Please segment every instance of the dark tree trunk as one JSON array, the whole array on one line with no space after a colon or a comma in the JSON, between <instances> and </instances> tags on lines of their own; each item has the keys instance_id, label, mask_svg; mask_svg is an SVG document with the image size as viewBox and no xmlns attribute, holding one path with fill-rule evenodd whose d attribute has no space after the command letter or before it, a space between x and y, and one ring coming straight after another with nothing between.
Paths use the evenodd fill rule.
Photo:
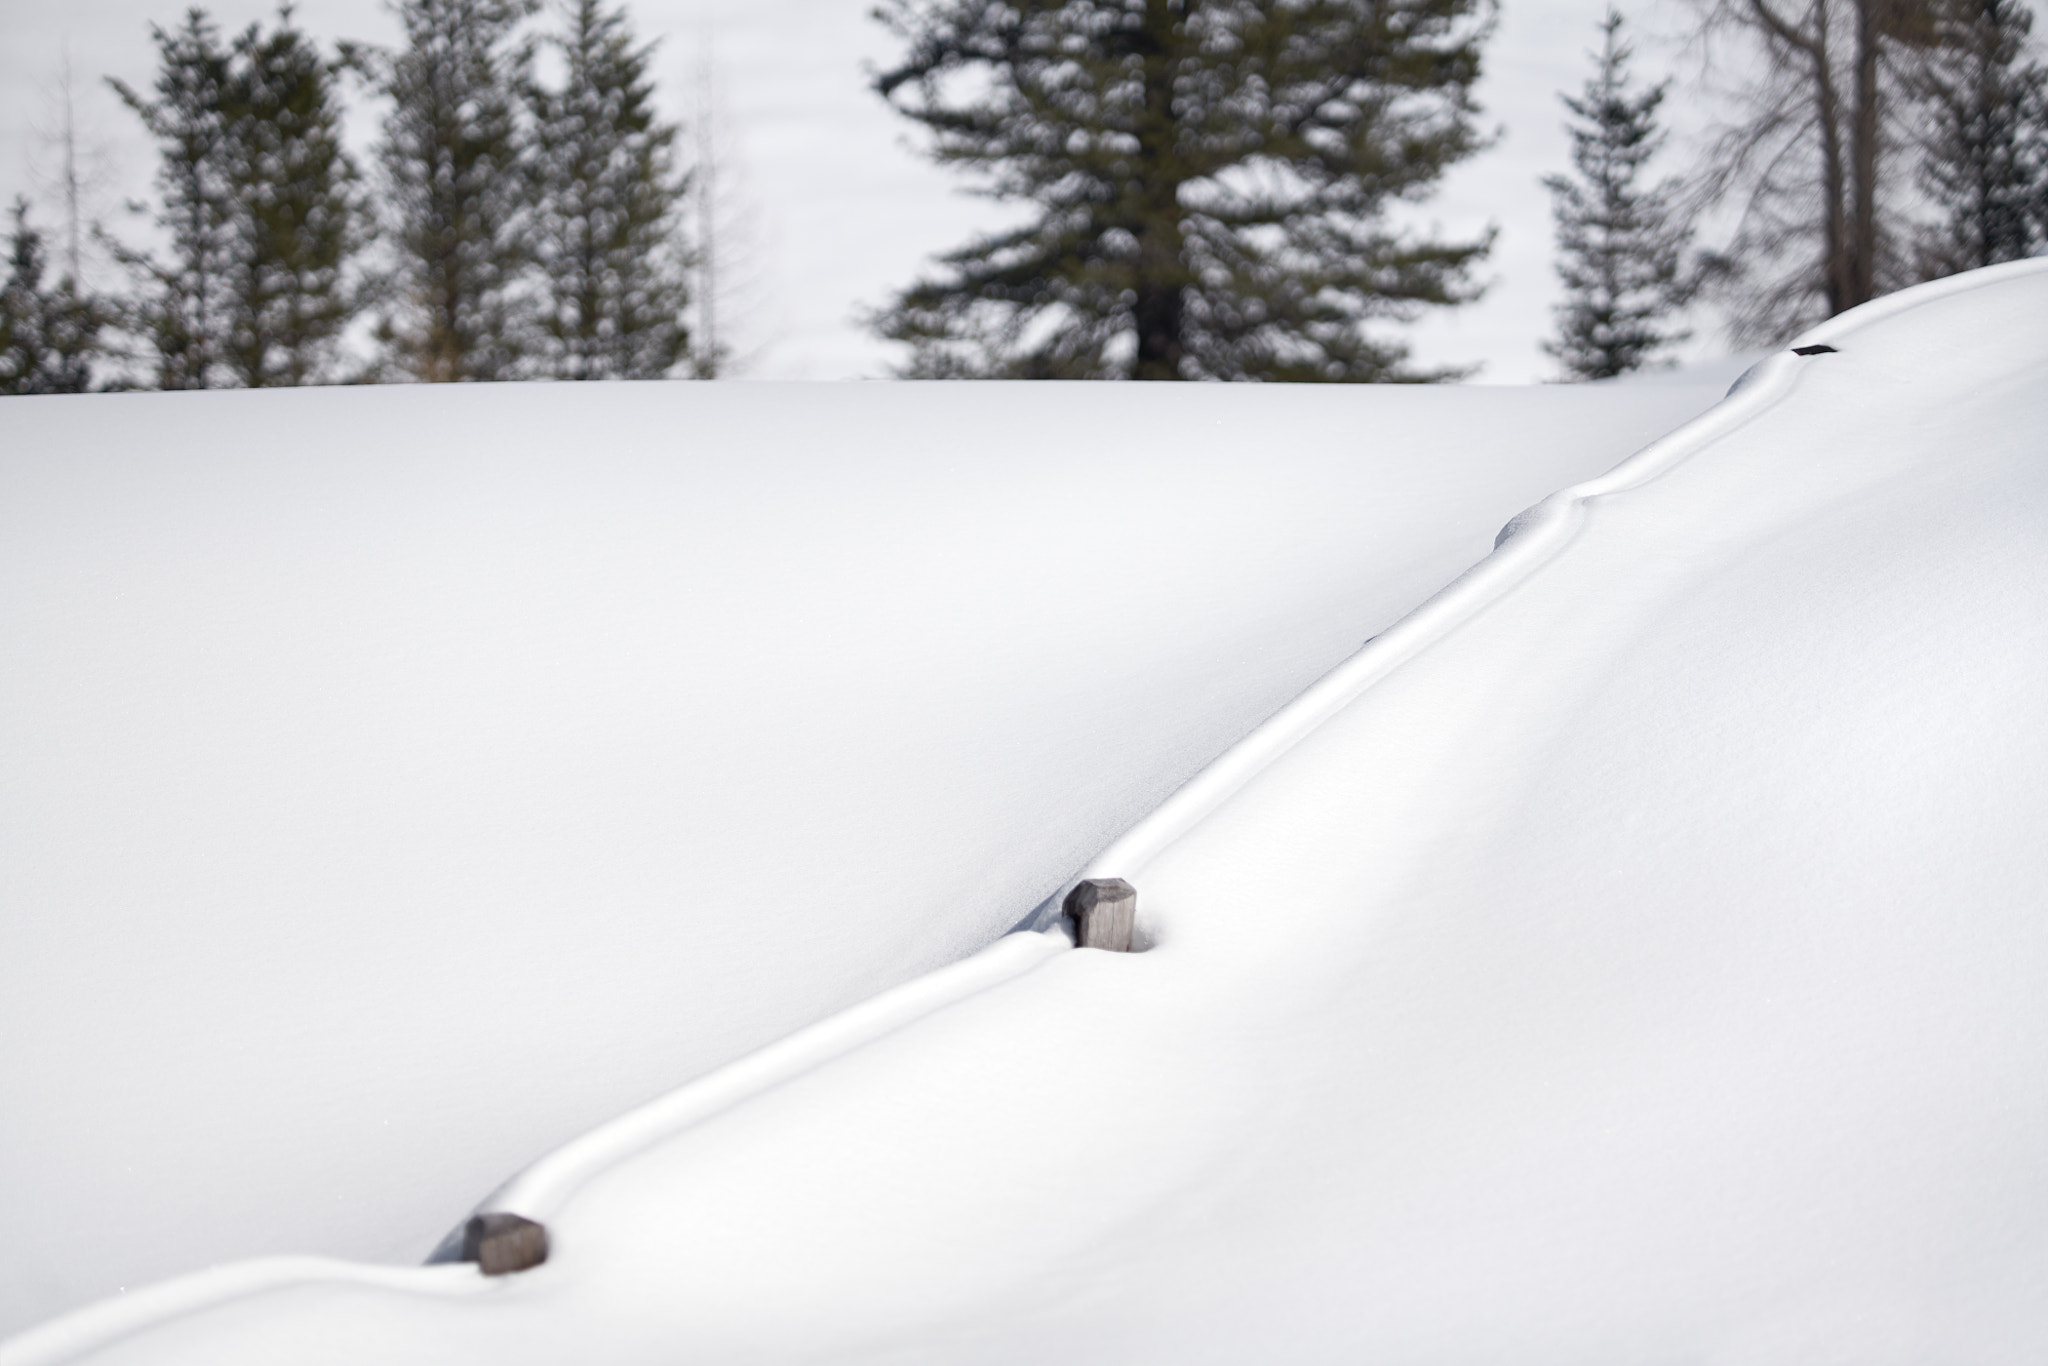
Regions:
<instances>
[{"instance_id":1,"label":"dark tree trunk","mask_svg":"<svg viewBox=\"0 0 2048 1366\"><path fill-rule=\"evenodd\" d=\"M1145 66L1144 101L1138 133L1141 151L1131 191L1137 207L1134 324L1137 351L1131 377L1137 380L1178 380L1183 378L1184 336L1183 251L1177 148L1178 125L1173 106L1175 80L1173 26L1183 21L1183 5L1174 0L1147 0L1139 51Z\"/></svg>"},{"instance_id":2,"label":"dark tree trunk","mask_svg":"<svg viewBox=\"0 0 2048 1366\"><path fill-rule=\"evenodd\" d=\"M1853 235L1849 247L1845 298L1837 313L1875 298L1877 254L1877 191L1880 128L1879 51L1880 33L1878 7L1882 0L1858 0L1855 57L1855 105L1852 135Z\"/></svg>"},{"instance_id":3,"label":"dark tree trunk","mask_svg":"<svg viewBox=\"0 0 2048 1366\"><path fill-rule=\"evenodd\" d=\"M1848 175L1842 137L1841 101L1831 64L1825 5L1817 9L1818 29L1807 52L1813 66L1821 148L1823 208L1822 232L1824 292L1830 317L1845 310L1853 293Z\"/></svg>"}]
</instances>

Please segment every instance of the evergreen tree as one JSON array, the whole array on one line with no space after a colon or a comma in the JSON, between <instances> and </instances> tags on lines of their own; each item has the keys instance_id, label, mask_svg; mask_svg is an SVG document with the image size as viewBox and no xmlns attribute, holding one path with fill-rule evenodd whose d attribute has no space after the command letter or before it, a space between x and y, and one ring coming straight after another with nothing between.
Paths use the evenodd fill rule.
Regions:
<instances>
[{"instance_id":1,"label":"evergreen tree","mask_svg":"<svg viewBox=\"0 0 2048 1366\"><path fill-rule=\"evenodd\" d=\"M157 223L168 237L167 259L118 247L116 257L138 274L143 290L124 310L124 322L154 355L154 384L161 389L207 388L226 381L226 307L234 250L234 191L229 179L223 104L229 64L216 29L203 10L193 8L178 31L150 27L161 60L152 101L116 79L109 83L159 143Z\"/></svg>"},{"instance_id":2,"label":"evergreen tree","mask_svg":"<svg viewBox=\"0 0 2048 1366\"><path fill-rule=\"evenodd\" d=\"M635 47L623 8L606 12L597 0L570 0L564 16L567 32L550 40L565 61L561 88L527 87L534 122L531 162L534 243L541 293L535 369L549 377L575 380L660 378L672 371L687 355L688 255L682 246L680 217L688 183L675 167L676 127L657 118L647 72L652 46Z\"/></svg>"},{"instance_id":3,"label":"evergreen tree","mask_svg":"<svg viewBox=\"0 0 2048 1366\"><path fill-rule=\"evenodd\" d=\"M44 287L45 251L42 235L28 224L28 201L19 198L11 211L13 222L7 238L7 277L0 289L0 394L18 395L86 392L93 387L92 362L101 355L99 335L108 318L101 302L81 293L73 277L67 274L54 289Z\"/></svg>"},{"instance_id":4,"label":"evergreen tree","mask_svg":"<svg viewBox=\"0 0 2048 1366\"><path fill-rule=\"evenodd\" d=\"M1471 93L1490 11L1485 0L891 0L881 16L909 45L903 62L877 77L876 90L932 134L936 159L980 173L985 194L1034 206L1023 226L980 238L943 257L944 272L916 283L875 319L881 335L913 346L909 376L1180 379L1367 380L1439 378L1405 369L1406 347L1368 334L1366 325L1477 297L1468 275L1488 241L1448 242L1394 232L1383 221L1393 203L1423 198L1446 168L1481 147Z\"/></svg>"},{"instance_id":5,"label":"evergreen tree","mask_svg":"<svg viewBox=\"0 0 2048 1366\"><path fill-rule=\"evenodd\" d=\"M141 278L141 293L129 303L126 321L154 357L155 383L164 389L304 384L326 377L343 331L360 304L344 274L363 237L355 168L342 147L337 71L294 26L288 5L270 34L253 25L225 49L203 9L189 10L185 26L172 34L153 28L162 63L151 101L116 80L111 84L159 142L158 222L170 238L164 256L122 249L116 253Z\"/></svg>"},{"instance_id":6,"label":"evergreen tree","mask_svg":"<svg viewBox=\"0 0 2048 1366\"><path fill-rule=\"evenodd\" d=\"M2048 240L2048 72L2032 55L2029 37L2034 16L2021 0L1944 0L1937 13L1939 40L1919 67L1916 84L1927 105L1921 187L1944 212L1941 223L1922 235L1919 266L1928 278L2027 257Z\"/></svg>"},{"instance_id":7,"label":"evergreen tree","mask_svg":"<svg viewBox=\"0 0 2048 1366\"><path fill-rule=\"evenodd\" d=\"M350 261L367 236L356 166L343 148L337 62L328 61L294 25L287 5L267 36L253 25L236 41L222 94L226 181L233 198L233 244L223 362L238 383L251 387L313 383L332 375L341 334L360 309L360 291L349 275Z\"/></svg>"},{"instance_id":8,"label":"evergreen tree","mask_svg":"<svg viewBox=\"0 0 2048 1366\"><path fill-rule=\"evenodd\" d=\"M402 374L427 382L509 379L525 347L522 287L529 263L519 91L528 65L528 49L514 42L516 26L535 9L534 0L394 0L407 45L382 61L382 87L392 103L379 149L388 237L396 261L392 285L398 312L379 328L391 362Z\"/></svg>"},{"instance_id":9,"label":"evergreen tree","mask_svg":"<svg viewBox=\"0 0 2048 1366\"><path fill-rule=\"evenodd\" d=\"M1620 39L1623 17L1611 8L1601 23L1602 47L1595 57L1596 69L1580 97L1560 96L1575 121L1569 125L1576 178L1553 175L1543 181L1553 198L1559 257L1556 270L1566 289L1566 301L1556 309L1559 335L1542 349L1560 361L1567 379L1594 380L1629 373L1653 361L1660 351L1690 336L1667 321L1692 295L1683 260L1692 230L1674 219L1679 184L1672 178L1650 187L1640 183L1645 168L1666 139L1655 118L1667 90L1664 83L1635 92L1626 67L1632 50Z\"/></svg>"}]
</instances>

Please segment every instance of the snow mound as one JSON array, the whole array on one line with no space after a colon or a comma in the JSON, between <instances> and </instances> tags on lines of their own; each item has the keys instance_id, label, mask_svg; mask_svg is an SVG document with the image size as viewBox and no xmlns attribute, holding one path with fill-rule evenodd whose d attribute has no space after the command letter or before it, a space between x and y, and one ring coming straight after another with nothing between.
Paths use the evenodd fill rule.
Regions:
<instances>
[{"instance_id":1,"label":"snow mound","mask_svg":"<svg viewBox=\"0 0 2048 1366\"><path fill-rule=\"evenodd\" d=\"M511 1182L490 1204L545 1219L555 1248L546 1266L492 1281L461 1265L401 1271L316 1262L245 1262L55 1323L9 1348L8 1364L341 1361L1155 1362L2038 1363L2048 1342L2048 841L2048 459L2048 263L2024 263L1905 292L1810 333L1833 353L1771 357L1728 402L1604 476L1545 500L1483 563L1376 638L1166 800L1089 866L1137 884L1145 953L1067 952L1064 931L1015 935L594 1132Z\"/></svg>"},{"instance_id":2,"label":"snow mound","mask_svg":"<svg viewBox=\"0 0 2048 1366\"><path fill-rule=\"evenodd\" d=\"M618 1113L850 1005L976 951L1022 919L1094 852L1329 667L1481 554L1499 520L1549 489L1599 470L1713 401L1712 392L1156 389L1139 386L641 386L341 390L9 400L0 469L0 1248L0 1334L160 1278L259 1254L307 1253L416 1264L506 1174Z\"/></svg>"}]
</instances>

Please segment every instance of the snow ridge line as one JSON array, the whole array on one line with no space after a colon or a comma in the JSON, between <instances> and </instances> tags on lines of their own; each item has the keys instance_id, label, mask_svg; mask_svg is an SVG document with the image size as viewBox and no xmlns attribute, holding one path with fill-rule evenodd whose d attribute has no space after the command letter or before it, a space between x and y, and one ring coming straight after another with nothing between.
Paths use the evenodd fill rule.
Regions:
<instances>
[{"instance_id":1,"label":"snow ridge line","mask_svg":"<svg viewBox=\"0 0 2048 1366\"><path fill-rule=\"evenodd\" d=\"M1048 933L1008 934L969 957L911 980L820 1021L603 1124L546 1155L504 1183L478 1206L480 1211L519 1213L538 1220L559 1207L585 1182L684 1129L948 1007L1029 972L1073 945L1064 928Z\"/></svg>"},{"instance_id":2,"label":"snow ridge line","mask_svg":"<svg viewBox=\"0 0 2048 1366\"><path fill-rule=\"evenodd\" d=\"M478 1204L478 1212L513 1212L544 1221L585 1183L681 1131L954 1004L1029 972L1073 945L1063 927L1047 933L1009 934L968 958L918 977L807 1027L593 1128L517 1173ZM311 1284L351 1284L430 1296L457 1297L506 1292L517 1279L485 1280L466 1262L393 1267L320 1257L279 1256L228 1263L84 1306L0 1343L0 1366L56 1366L167 1323L239 1299Z\"/></svg>"},{"instance_id":3,"label":"snow ridge line","mask_svg":"<svg viewBox=\"0 0 2048 1366\"><path fill-rule=\"evenodd\" d=\"M1512 519L1496 539L1494 552L1364 646L1206 766L1121 836L1023 922L1031 930L1006 935L976 955L890 990L726 1066L600 1126L536 1162L499 1187L477 1207L541 1219L597 1174L700 1121L939 1009L1033 968L1073 943L1060 911L1066 891L1084 877L1131 876L1228 800L1251 779L1394 669L1502 596L1560 552L1582 526L1589 500L1648 482L1767 410L1791 391L1804 359L1787 354L1769 356L1742 376L1721 403L1602 475L1552 495Z\"/></svg>"},{"instance_id":4,"label":"snow ridge line","mask_svg":"<svg viewBox=\"0 0 2048 1366\"><path fill-rule=\"evenodd\" d=\"M1508 523L1485 558L1341 663L1227 750L1119 837L1025 922L1049 928L1009 933L975 955L885 991L600 1125L536 1161L500 1186L476 1208L542 1218L558 1209L590 1180L702 1121L946 1008L1032 971L1073 945L1057 914L1066 891L1085 877L1133 876L1273 763L1395 669L1499 600L1567 547L1585 522L1591 500L1643 486L1765 413L1794 391L1805 359L1787 349L1751 367L1716 406L1625 460L1607 473L1549 496ZM303 1256L249 1259L174 1278L87 1305L0 1343L0 1366L54 1366L230 1301L301 1286L342 1283L448 1299L514 1292L519 1277L486 1280L467 1264L396 1267ZM1948 277L1885 296L1812 328L1791 345L1827 345L1924 304L2023 275L2048 272L2048 258L2035 258Z\"/></svg>"},{"instance_id":5,"label":"snow ridge line","mask_svg":"<svg viewBox=\"0 0 2048 1366\"><path fill-rule=\"evenodd\" d=\"M1792 348L1828 345L1926 304L2025 275L2048 273L2048 258L2030 258L1931 281L1876 299L1813 327L1742 374L1719 404L1596 477L1553 494L1510 520L1496 539L1494 552L1363 646L1203 769L1117 839L1062 888L1059 897L1082 879L1119 877L1135 882L1147 865L1199 825L1264 770L1394 670L1492 605L1562 552L1584 527L1593 500L1643 487L1770 410L1794 392L1801 372L1815 357L1794 355ZM1149 938L1141 897L1139 937Z\"/></svg>"},{"instance_id":6,"label":"snow ridge line","mask_svg":"<svg viewBox=\"0 0 2048 1366\"><path fill-rule=\"evenodd\" d=\"M456 1297L487 1293L495 1288L467 1266L395 1267L312 1256L272 1256L224 1264L156 1283L81 1307L0 1343L0 1366L51 1366L76 1359L222 1303L300 1286L347 1284Z\"/></svg>"}]
</instances>

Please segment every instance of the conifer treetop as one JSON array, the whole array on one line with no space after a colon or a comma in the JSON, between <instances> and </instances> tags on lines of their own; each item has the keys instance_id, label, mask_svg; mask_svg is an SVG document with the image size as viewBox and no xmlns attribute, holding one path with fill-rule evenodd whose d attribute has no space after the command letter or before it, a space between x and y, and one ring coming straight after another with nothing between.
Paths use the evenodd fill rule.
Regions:
<instances>
[{"instance_id":1,"label":"conifer treetop","mask_svg":"<svg viewBox=\"0 0 2048 1366\"><path fill-rule=\"evenodd\" d=\"M117 79L107 82L159 144L156 221L170 239L161 257L115 245L115 257L139 277L144 291L126 310L125 328L141 337L153 358L154 384L161 389L197 389L227 382L224 325L229 275L232 269L234 196L223 153L227 130L223 107L230 60L213 20L195 6L177 30L149 27L160 59L151 99Z\"/></svg>"},{"instance_id":2,"label":"conifer treetop","mask_svg":"<svg viewBox=\"0 0 2048 1366\"><path fill-rule=\"evenodd\" d=\"M43 235L30 224L27 198L17 198L11 210L11 224L6 237L6 276L0 284L0 395L31 395L87 392L94 387L93 361L100 356L99 333L109 320L107 309L100 299L81 292L75 279L67 273L53 288L44 282L47 258Z\"/></svg>"},{"instance_id":3,"label":"conifer treetop","mask_svg":"<svg viewBox=\"0 0 2048 1366\"><path fill-rule=\"evenodd\" d=\"M1025 226L982 237L941 258L942 271L915 284L876 319L883 335L912 345L911 375L1356 380L1440 377L1406 369L1404 346L1367 334L1364 324L1477 297L1468 275L1488 241L1447 242L1391 229L1382 219L1393 202L1423 198L1446 167L1484 145L1471 94L1492 9L1482 0L893 0L876 13L908 46L903 61L875 77L876 90L929 133L935 160L974 173L981 194L1035 206Z\"/></svg>"},{"instance_id":4,"label":"conifer treetop","mask_svg":"<svg viewBox=\"0 0 2048 1366\"><path fill-rule=\"evenodd\" d=\"M530 263L523 165L525 138L519 95L532 47L516 39L515 28L538 8L535 0L390 0L406 39L401 49L375 58L391 106L379 148L385 228L395 261L391 290L396 311L379 327L396 371L427 382L512 378L527 347L526 301L521 291Z\"/></svg>"},{"instance_id":5,"label":"conifer treetop","mask_svg":"<svg viewBox=\"0 0 2048 1366\"><path fill-rule=\"evenodd\" d=\"M651 379L669 375L688 355L689 337L684 321L690 260L680 219L689 181L676 164L677 127L659 118L649 67L655 44L636 44L624 8L607 8L598 0L566 0L560 10L561 30L546 40L564 59L558 86L527 81L524 91L534 126L528 161L533 248L539 280L539 320L532 363L540 374L561 379Z\"/></svg>"},{"instance_id":6,"label":"conifer treetop","mask_svg":"<svg viewBox=\"0 0 2048 1366\"><path fill-rule=\"evenodd\" d=\"M1659 353L1691 335L1669 320L1694 294L1697 282L1684 265L1692 230L1677 219L1680 183L1673 177L1651 186L1640 183L1647 166L1667 139L1656 118L1669 83L1635 88L1627 68L1633 51L1622 37L1623 17L1611 6L1600 24L1603 45L1592 56L1595 69L1579 96L1560 94L1559 99L1573 117L1568 123L1575 176L1548 175L1543 182L1553 197L1558 251L1556 270L1567 296L1557 309L1558 335L1542 349L1560 361L1567 379L1608 379L1655 363Z\"/></svg>"},{"instance_id":7,"label":"conifer treetop","mask_svg":"<svg viewBox=\"0 0 2048 1366\"><path fill-rule=\"evenodd\" d=\"M1938 41L1923 51L1913 70L1912 89L1925 107L1919 187L1936 205L1939 217L1919 232L1916 260L1919 275L1930 278L2026 257L2048 244L2048 76L2031 37L2034 17L2024 0L1938 0L1933 18Z\"/></svg>"}]
</instances>

